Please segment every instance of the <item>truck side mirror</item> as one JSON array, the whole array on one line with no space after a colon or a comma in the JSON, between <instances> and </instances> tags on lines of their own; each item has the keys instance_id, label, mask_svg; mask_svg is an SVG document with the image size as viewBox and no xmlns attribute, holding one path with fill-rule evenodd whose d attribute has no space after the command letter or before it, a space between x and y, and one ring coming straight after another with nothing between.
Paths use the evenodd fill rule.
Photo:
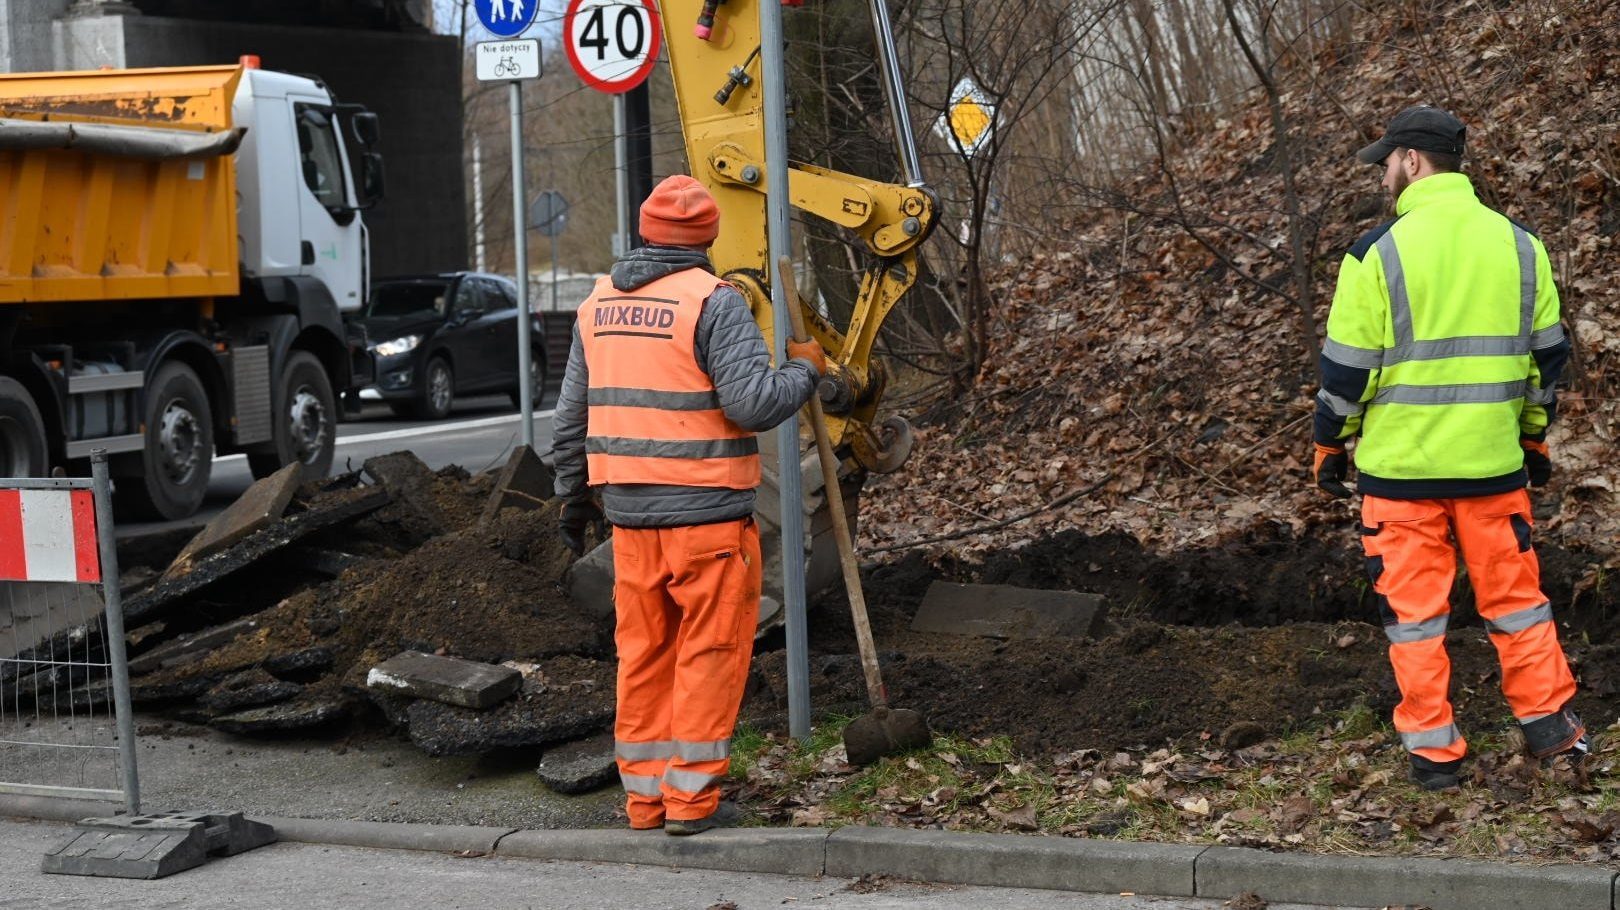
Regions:
<instances>
[{"instance_id":1,"label":"truck side mirror","mask_svg":"<svg viewBox=\"0 0 1620 910\"><path fill-rule=\"evenodd\" d=\"M380 200L385 195L385 183L383 158L380 153L369 151L362 156L361 163L362 174L361 178L364 194L363 204L369 206Z\"/></svg>"},{"instance_id":2,"label":"truck side mirror","mask_svg":"<svg viewBox=\"0 0 1620 910\"><path fill-rule=\"evenodd\" d=\"M351 118L351 129L357 141L366 146L375 146L380 140L380 120L375 112L363 111L354 114Z\"/></svg>"}]
</instances>

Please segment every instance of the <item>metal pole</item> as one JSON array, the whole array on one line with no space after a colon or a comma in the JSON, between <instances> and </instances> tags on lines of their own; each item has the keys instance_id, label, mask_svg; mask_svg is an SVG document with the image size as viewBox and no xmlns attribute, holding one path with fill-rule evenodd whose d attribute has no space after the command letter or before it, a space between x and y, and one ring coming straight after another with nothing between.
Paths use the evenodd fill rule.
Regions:
<instances>
[{"instance_id":1,"label":"metal pole","mask_svg":"<svg viewBox=\"0 0 1620 910\"><path fill-rule=\"evenodd\" d=\"M127 812L132 815L140 814L140 797L136 758L135 733L130 692L124 623L107 457L105 449L95 449L91 453L93 490L104 601L106 632L115 708L122 782Z\"/></svg>"},{"instance_id":2,"label":"metal pole","mask_svg":"<svg viewBox=\"0 0 1620 910\"><path fill-rule=\"evenodd\" d=\"M558 284L557 261L557 230L552 230L549 237L550 245L551 271L551 310L555 313L558 309Z\"/></svg>"},{"instance_id":3,"label":"metal pole","mask_svg":"<svg viewBox=\"0 0 1620 910\"><path fill-rule=\"evenodd\" d=\"M532 450L534 445L532 369L531 358L531 311L528 288L527 226L522 134L522 115L521 82L513 80L510 84L511 153L513 184L513 228L515 243L515 265L519 312L518 324L518 363L521 436L522 444Z\"/></svg>"},{"instance_id":4,"label":"metal pole","mask_svg":"<svg viewBox=\"0 0 1620 910\"><path fill-rule=\"evenodd\" d=\"M486 252L482 168L481 139L475 135L473 147L473 160L472 164L474 201L474 253L475 269L480 272L487 271L486 262Z\"/></svg>"},{"instance_id":5,"label":"metal pole","mask_svg":"<svg viewBox=\"0 0 1620 910\"><path fill-rule=\"evenodd\" d=\"M623 256L630 248L627 226L629 218L629 176L627 167L628 147L626 100L623 93L613 95L615 123L615 167L617 231L613 243L613 253L615 257Z\"/></svg>"},{"instance_id":6,"label":"metal pole","mask_svg":"<svg viewBox=\"0 0 1620 910\"><path fill-rule=\"evenodd\" d=\"M806 557L799 431L797 419L788 419L777 428L778 440L783 587L786 633L789 720L790 734L803 742L811 733L806 604ZM772 0L762 0L760 7L761 45L761 85L764 97L768 263L778 256L790 255L785 56L781 4ZM786 343L792 326L787 307L798 306L798 301L788 301L781 280L769 279L773 308L774 348L778 366L786 363Z\"/></svg>"}]
</instances>

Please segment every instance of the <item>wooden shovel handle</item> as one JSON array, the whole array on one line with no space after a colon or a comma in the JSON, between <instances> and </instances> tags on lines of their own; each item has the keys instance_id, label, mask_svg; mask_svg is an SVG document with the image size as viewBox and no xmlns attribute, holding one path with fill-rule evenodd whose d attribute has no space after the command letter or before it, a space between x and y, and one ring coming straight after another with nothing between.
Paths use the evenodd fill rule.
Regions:
<instances>
[{"instance_id":1,"label":"wooden shovel handle","mask_svg":"<svg viewBox=\"0 0 1620 910\"><path fill-rule=\"evenodd\" d=\"M813 394L808 403L809 421L814 432L824 484L824 491L831 516L869 699L874 708L886 707L887 700L869 620L851 533L838 479L838 463L832 448L820 400ZM789 258L783 255L777 262L791 323L794 342L804 342L810 338L806 330Z\"/></svg>"}]
</instances>

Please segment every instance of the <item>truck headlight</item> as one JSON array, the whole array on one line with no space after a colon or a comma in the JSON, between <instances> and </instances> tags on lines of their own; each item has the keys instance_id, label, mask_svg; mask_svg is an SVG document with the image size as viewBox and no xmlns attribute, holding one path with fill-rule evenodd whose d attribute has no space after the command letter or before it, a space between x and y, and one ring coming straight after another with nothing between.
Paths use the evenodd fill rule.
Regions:
<instances>
[{"instance_id":1,"label":"truck headlight","mask_svg":"<svg viewBox=\"0 0 1620 910\"><path fill-rule=\"evenodd\" d=\"M413 334L377 343L370 345L370 349L381 356L393 356L406 353L416 348L422 340L422 336Z\"/></svg>"}]
</instances>

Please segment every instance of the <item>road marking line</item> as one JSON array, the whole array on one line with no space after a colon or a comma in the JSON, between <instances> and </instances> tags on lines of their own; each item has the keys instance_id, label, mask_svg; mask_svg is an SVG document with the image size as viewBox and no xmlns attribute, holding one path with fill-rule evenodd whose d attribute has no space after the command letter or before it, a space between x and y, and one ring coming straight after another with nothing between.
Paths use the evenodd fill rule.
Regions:
<instances>
[{"instance_id":1,"label":"road marking line","mask_svg":"<svg viewBox=\"0 0 1620 910\"><path fill-rule=\"evenodd\" d=\"M353 444L429 436L448 431L471 430L519 422L521 415L516 413L500 416L381 432L348 437L339 437L336 442L337 447ZM219 464L245 459L245 455L237 454L216 457L212 462ZM554 417L554 409L533 412L536 419Z\"/></svg>"}]
</instances>

